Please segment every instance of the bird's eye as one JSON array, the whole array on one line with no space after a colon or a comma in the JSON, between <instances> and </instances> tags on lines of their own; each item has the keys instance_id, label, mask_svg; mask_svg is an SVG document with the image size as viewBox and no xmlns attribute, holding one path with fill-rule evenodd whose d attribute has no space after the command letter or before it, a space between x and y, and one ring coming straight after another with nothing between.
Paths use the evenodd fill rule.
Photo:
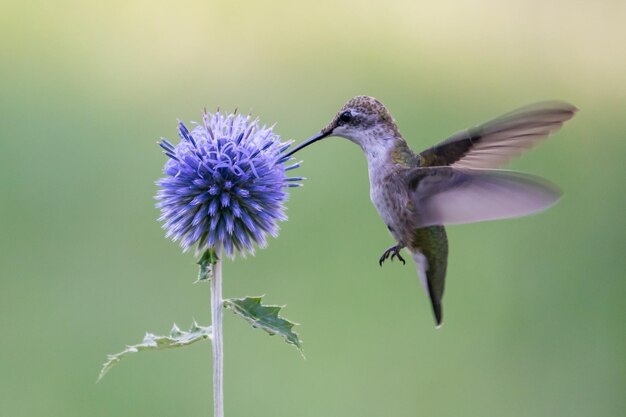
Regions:
<instances>
[{"instance_id":1,"label":"bird's eye","mask_svg":"<svg viewBox=\"0 0 626 417\"><path fill-rule=\"evenodd\" d=\"M344 123L346 123L352 120L353 116L351 112L350 111L346 111L342 113L341 113L339 117L339 120Z\"/></svg>"}]
</instances>

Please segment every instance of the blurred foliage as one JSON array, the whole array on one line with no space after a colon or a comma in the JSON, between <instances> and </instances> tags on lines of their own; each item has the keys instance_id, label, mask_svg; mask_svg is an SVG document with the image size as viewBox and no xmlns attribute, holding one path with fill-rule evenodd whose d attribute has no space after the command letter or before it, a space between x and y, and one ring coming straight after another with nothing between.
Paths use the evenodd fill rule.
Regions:
<instances>
[{"instance_id":1,"label":"blurred foliage","mask_svg":"<svg viewBox=\"0 0 626 417\"><path fill-rule=\"evenodd\" d=\"M429 307L411 264L390 263L379 269L377 259L392 241L369 201L365 160L356 147L343 139L330 139L302 152L305 188L293 190L281 236L254 257L224 264L225 297L264 293L269 303L286 303L308 348L306 362L286 345L261 336L233 315L225 315L226 414L234 416L521 416L620 415L626 407L626 336L624 328L625 207L626 95L625 2L616 1L584 2L547 1L385 2L256 2L40 1L3 3L0 15L0 170L2 186L0 254L0 416L139 416L208 415L211 407L210 344L135 358L96 386L93 382L105 353L117 350L146 329L160 329L172 322L210 321L208 287L193 285L197 260L163 237L152 196L165 159L156 143L160 136L175 138L176 120L199 120L203 107L251 110L266 123L277 121L282 138L302 140L322 128L345 101L358 93L376 96L390 108L407 140L418 150L454 132L533 101L555 98L574 102L582 110L557 136L513 163L511 167L547 177L562 187L566 197L553 209L536 217L448 228L451 248L444 329L435 332Z\"/></svg>"}]
</instances>

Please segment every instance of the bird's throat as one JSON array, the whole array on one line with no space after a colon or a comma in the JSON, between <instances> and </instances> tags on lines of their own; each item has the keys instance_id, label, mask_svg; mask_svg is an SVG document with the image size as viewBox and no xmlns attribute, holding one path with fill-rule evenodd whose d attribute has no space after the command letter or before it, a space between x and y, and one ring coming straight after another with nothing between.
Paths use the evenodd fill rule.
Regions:
<instances>
[{"instance_id":1,"label":"bird's throat","mask_svg":"<svg viewBox=\"0 0 626 417\"><path fill-rule=\"evenodd\" d=\"M378 147L374 149L364 149L368 164L369 177L372 182L376 182L395 172L415 166L416 156L408 146L404 140L399 140L390 147Z\"/></svg>"}]
</instances>

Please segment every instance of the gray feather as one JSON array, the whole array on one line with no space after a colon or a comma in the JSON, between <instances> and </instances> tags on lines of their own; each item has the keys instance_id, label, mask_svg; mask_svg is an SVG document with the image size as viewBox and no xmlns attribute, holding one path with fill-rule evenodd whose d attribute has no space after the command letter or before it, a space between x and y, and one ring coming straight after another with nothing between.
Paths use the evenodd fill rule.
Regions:
<instances>
[{"instance_id":1,"label":"gray feather","mask_svg":"<svg viewBox=\"0 0 626 417\"><path fill-rule=\"evenodd\" d=\"M526 106L506 114L486 123L457 133L446 140L426 150L420 154L422 161L422 166L452 166L460 168L497 168L504 165L527 149L532 147L560 129L563 123L572 118L578 108L568 103L556 101L549 101Z\"/></svg>"},{"instance_id":2,"label":"gray feather","mask_svg":"<svg viewBox=\"0 0 626 417\"><path fill-rule=\"evenodd\" d=\"M557 187L546 180L532 175L510 171L474 169L460 169L449 167L415 168L407 178L411 195L411 199L419 216L418 222L420 227L435 225L461 224L525 216L545 210L557 202L561 194Z\"/></svg>"}]
</instances>

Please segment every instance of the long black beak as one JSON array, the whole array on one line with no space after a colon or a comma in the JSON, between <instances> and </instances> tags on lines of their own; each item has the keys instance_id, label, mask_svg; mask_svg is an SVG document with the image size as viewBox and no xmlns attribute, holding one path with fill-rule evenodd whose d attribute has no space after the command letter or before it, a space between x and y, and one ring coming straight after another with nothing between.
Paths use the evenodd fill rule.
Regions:
<instances>
[{"instance_id":1,"label":"long black beak","mask_svg":"<svg viewBox=\"0 0 626 417\"><path fill-rule=\"evenodd\" d=\"M284 155L284 157L288 157L302 149L310 145L315 142L320 140L326 137L331 135L332 131L332 130L327 131L323 130L307 140L294 148Z\"/></svg>"}]
</instances>

